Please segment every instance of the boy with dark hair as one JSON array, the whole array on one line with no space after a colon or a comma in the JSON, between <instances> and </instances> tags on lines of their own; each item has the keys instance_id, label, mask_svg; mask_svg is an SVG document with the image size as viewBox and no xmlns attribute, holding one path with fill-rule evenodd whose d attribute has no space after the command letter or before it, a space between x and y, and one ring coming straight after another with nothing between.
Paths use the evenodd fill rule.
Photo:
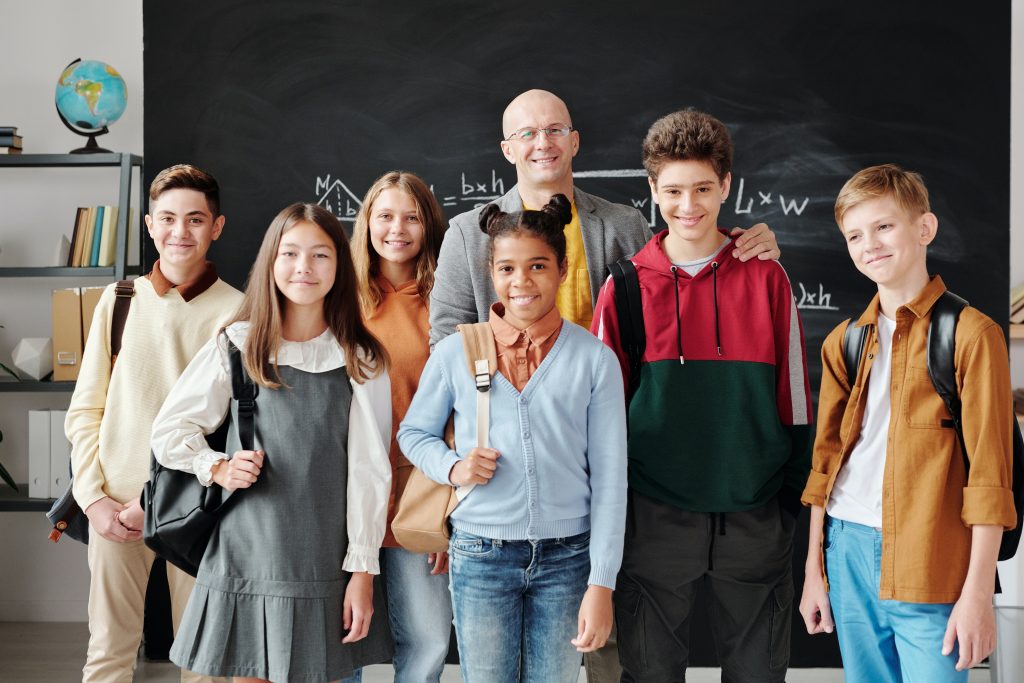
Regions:
<instances>
[{"instance_id":1,"label":"boy with dark hair","mask_svg":"<svg viewBox=\"0 0 1024 683\"><path fill-rule=\"evenodd\" d=\"M650 128L642 148L652 194L668 226L632 259L639 285L646 348L629 407L629 505L623 562L614 599L624 681L682 681L688 662L689 619L697 589L705 587L711 605L713 632L725 681L783 681L788 667L792 597L791 550L800 492L809 466L811 405L801 327L787 275L776 261L730 259L731 240L719 231L717 219L731 185L732 142L723 123L704 113L688 110L665 116ZM615 281L607 280L598 299L592 331L618 354L627 387L634 378L622 337L631 322L617 318Z\"/></svg>"},{"instance_id":2,"label":"boy with dark hair","mask_svg":"<svg viewBox=\"0 0 1024 683\"><path fill-rule=\"evenodd\" d=\"M226 219L220 214L218 183L212 176L190 165L177 165L160 172L150 186L150 213L144 218L159 255L150 274L135 280L116 363L111 360L111 330L116 284L107 287L97 304L80 372L64 426L72 447L73 495L91 523L88 553L91 579L88 605L90 636L83 681L130 680L142 633L145 592L154 555L141 541L143 514L138 498L150 470L149 440L152 421L172 386L198 349L228 321L241 301L241 293L218 278L213 264L204 258L212 242L220 237ZM175 630L195 580L168 563L167 570ZM183 670L182 681L211 681Z\"/></svg>"},{"instance_id":3,"label":"boy with dark hair","mask_svg":"<svg viewBox=\"0 0 1024 683\"><path fill-rule=\"evenodd\" d=\"M931 320L946 291L941 278L927 273L926 254L938 225L921 176L889 164L863 169L846 182L836 201L835 216L856 268L878 285L878 293L858 320L842 322L823 343L818 432L811 471L801 500L812 507L806 575L800 609L809 633L832 632L834 615L847 680L856 683L892 680L967 681L967 671L994 651L995 633L992 603L997 556L1003 530L1016 524L1011 478L1012 455L1011 434L1012 406L1007 353L1002 328L974 308L964 307L955 326L954 367L962 405L962 431L970 473L968 477L956 430L949 428L950 414L928 376ZM843 348L848 327L868 328L857 372L849 371Z\"/></svg>"}]
</instances>

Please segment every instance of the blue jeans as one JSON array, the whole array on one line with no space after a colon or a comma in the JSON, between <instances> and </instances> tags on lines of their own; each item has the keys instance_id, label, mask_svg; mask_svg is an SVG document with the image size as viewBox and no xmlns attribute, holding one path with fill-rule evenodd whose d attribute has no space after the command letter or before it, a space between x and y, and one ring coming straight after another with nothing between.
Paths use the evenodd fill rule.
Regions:
<instances>
[{"instance_id":1,"label":"blue jeans","mask_svg":"<svg viewBox=\"0 0 1024 683\"><path fill-rule=\"evenodd\" d=\"M390 624L395 646L393 661L395 672L394 683L437 683L443 671L449 646L452 623L452 609L447 574L430 575L431 566L427 562L427 555L413 553L401 548L383 548L384 570L388 599Z\"/></svg>"},{"instance_id":2,"label":"blue jeans","mask_svg":"<svg viewBox=\"0 0 1024 683\"><path fill-rule=\"evenodd\" d=\"M566 538L534 541L506 541L484 538L455 530L450 541L450 582L463 680L467 683L576 683L580 672L581 656L570 642L577 634L579 608L586 589L590 570L589 551L590 532Z\"/></svg>"},{"instance_id":3,"label":"blue jeans","mask_svg":"<svg viewBox=\"0 0 1024 683\"><path fill-rule=\"evenodd\" d=\"M921 682L926 683L967 683L968 671L956 672L955 665L959 656L956 646L948 657L941 654L942 643L953 604L931 604L879 599L882 531L859 524L828 518L825 527L825 552L830 601L840 646L847 683Z\"/></svg>"}]
</instances>

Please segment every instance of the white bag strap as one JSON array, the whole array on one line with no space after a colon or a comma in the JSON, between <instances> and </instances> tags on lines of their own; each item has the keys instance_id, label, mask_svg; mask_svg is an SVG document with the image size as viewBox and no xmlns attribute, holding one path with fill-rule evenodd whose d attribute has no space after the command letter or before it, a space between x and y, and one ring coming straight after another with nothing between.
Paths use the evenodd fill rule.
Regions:
<instances>
[{"instance_id":1,"label":"white bag strap","mask_svg":"<svg viewBox=\"0 0 1024 683\"><path fill-rule=\"evenodd\" d=\"M489 448L489 404L491 381L497 365L496 348L492 332L488 323L477 323L469 325L459 325L457 329L462 336L465 353L477 389L476 412L476 447ZM457 500L461 502L476 485L469 484L455 488Z\"/></svg>"}]
</instances>

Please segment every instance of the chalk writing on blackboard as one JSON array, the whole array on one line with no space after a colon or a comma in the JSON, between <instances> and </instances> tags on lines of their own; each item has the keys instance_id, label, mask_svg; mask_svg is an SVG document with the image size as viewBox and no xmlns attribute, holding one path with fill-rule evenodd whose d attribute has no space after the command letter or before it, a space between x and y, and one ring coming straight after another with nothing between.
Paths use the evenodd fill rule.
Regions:
<instances>
[{"instance_id":1,"label":"chalk writing on blackboard","mask_svg":"<svg viewBox=\"0 0 1024 683\"><path fill-rule=\"evenodd\" d=\"M323 207L332 213L342 221L354 222L362 201L350 190L346 184L339 179L332 179L330 174L323 177L318 176L316 180L315 193L317 197L317 204Z\"/></svg>"},{"instance_id":2,"label":"chalk writing on blackboard","mask_svg":"<svg viewBox=\"0 0 1024 683\"><path fill-rule=\"evenodd\" d=\"M839 310L838 306L832 305L831 298L831 294L826 291L823 285L819 282L817 292L808 291L802 282L798 282L799 292L799 297L794 291L794 298L797 302L797 308L805 310L824 310L835 311Z\"/></svg>"},{"instance_id":3,"label":"chalk writing on blackboard","mask_svg":"<svg viewBox=\"0 0 1024 683\"><path fill-rule=\"evenodd\" d=\"M763 192L755 190L756 197L746 196L746 205L744 205L745 178L739 177L734 212L738 214L750 214L754 212L755 200L756 206L771 205L777 202L782 209L784 215L794 214L798 216L802 214L809 201L809 197L803 197L801 201L791 198L787 199L782 193Z\"/></svg>"}]
</instances>

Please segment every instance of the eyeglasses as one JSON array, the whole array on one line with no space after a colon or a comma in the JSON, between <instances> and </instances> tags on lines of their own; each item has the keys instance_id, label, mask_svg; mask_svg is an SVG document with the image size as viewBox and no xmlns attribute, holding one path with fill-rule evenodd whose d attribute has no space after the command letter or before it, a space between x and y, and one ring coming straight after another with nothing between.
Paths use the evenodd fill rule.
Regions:
<instances>
[{"instance_id":1,"label":"eyeglasses","mask_svg":"<svg viewBox=\"0 0 1024 683\"><path fill-rule=\"evenodd\" d=\"M543 128L525 127L518 130L509 135L505 140L508 141L516 139L526 142L533 142L541 132L549 137L565 137L575 129L570 126L564 125Z\"/></svg>"}]
</instances>

